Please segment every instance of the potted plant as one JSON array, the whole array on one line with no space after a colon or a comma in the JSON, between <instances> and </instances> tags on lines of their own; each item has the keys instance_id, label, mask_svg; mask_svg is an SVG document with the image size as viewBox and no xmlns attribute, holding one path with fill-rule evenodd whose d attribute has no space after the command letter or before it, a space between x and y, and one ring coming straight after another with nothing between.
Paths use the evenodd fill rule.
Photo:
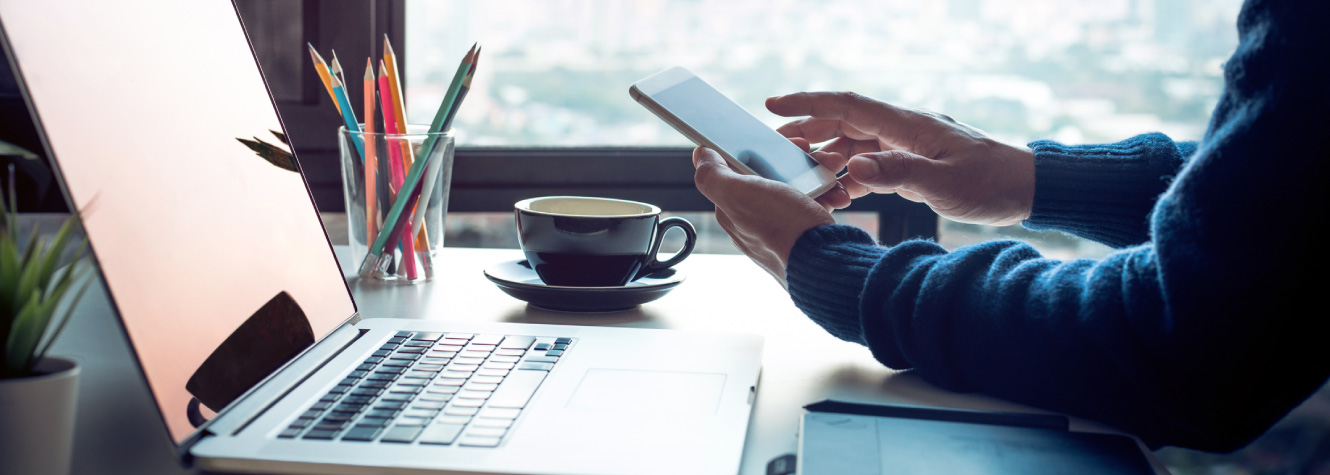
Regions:
<instances>
[{"instance_id":1,"label":"potted plant","mask_svg":"<svg viewBox=\"0 0 1330 475\"><path fill-rule=\"evenodd\" d=\"M71 234L77 219L67 219L48 246L41 240L36 225L28 238L19 237L12 169L8 198L0 191L0 474L66 474L70 467L74 413L76 406L78 367L72 360L47 356L52 343L68 321L75 304L88 288L87 281L80 278L81 258L87 248L86 238L66 261L66 252L72 244ZM71 295L70 290L81 280L80 288Z\"/></svg>"}]
</instances>

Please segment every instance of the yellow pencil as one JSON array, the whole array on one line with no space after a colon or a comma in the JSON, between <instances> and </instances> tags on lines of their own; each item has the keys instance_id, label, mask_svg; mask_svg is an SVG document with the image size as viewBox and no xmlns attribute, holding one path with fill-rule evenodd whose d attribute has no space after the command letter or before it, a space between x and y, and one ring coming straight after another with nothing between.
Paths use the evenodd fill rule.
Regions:
<instances>
[{"instance_id":1,"label":"yellow pencil","mask_svg":"<svg viewBox=\"0 0 1330 475\"><path fill-rule=\"evenodd\" d=\"M307 43L315 69L327 91L334 106L337 108L340 115L341 110L340 106L332 87L331 76L327 65L311 44Z\"/></svg>"}]
</instances>

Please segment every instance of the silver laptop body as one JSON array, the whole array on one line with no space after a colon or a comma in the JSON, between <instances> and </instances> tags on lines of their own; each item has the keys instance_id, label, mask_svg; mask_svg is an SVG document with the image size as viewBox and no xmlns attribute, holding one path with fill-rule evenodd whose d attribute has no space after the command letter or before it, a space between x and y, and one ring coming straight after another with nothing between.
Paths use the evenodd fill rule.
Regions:
<instances>
[{"instance_id":1,"label":"silver laptop body","mask_svg":"<svg viewBox=\"0 0 1330 475\"><path fill-rule=\"evenodd\" d=\"M760 368L760 337L614 328L362 318L348 291L302 175L264 162L236 138L261 138L281 146L268 131L283 129L234 9L229 2L0 0L0 19L6 51L70 204L78 208L106 286L171 439L183 461L205 469L284 473L737 473ZM346 417L330 417L355 391L382 389L374 401L424 382L397 410L365 407L331 437L314 437ZM395 377L383 376L389 363L419 350L419 358ZM352 441L350 430L393 414L378 432L366 428ZM486 369L485 380L459 379L473 361L473 379ZM397 429L420 423L422 430Z\"/></svg>"}]
</instances>

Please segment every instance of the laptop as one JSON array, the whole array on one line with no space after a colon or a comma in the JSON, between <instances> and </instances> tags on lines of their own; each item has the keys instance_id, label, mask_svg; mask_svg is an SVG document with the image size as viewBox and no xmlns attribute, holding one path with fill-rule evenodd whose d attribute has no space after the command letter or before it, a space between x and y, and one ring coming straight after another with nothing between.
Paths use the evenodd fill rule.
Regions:
<instances>
[{"instance_id":1,"label":"laptop","mask_svg":"<svg viewBox=\"0 0 1330 475\"><path fill-rule=\"evenodd\" d=\"M207 470L283 473L737 473L760 368L761 338L750 335L691 333L662 330L523 324L453 323L446 314L417 319L365 318L393 310L356 308L301 172L266 161L238 139L261 138L282 147L270 131L284 130L234 7L229 2L0 0L4 47L71 205L78 208L105 284L165 427L183 462Z\"/></svg>"}]
</instances>

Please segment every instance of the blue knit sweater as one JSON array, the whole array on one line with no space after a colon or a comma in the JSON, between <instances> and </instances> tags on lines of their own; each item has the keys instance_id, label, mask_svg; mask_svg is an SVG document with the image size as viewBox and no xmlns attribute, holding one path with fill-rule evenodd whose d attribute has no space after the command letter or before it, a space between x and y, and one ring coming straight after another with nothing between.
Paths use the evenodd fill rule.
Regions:
<instances>
[{"instance_id":1,"label":"blue knit sweater","mask_svg":"<svg viewBox=\"0 0 1330 475\"><path fill-rule=\"evenodd\" d=\"M796 242L787 268L790 296L804 312L837 338L867 345L877 360L892 368L910 368L938 386L960 391L976 391L1104 422L1136 434L1151 446L1174 445L1224 452L1244 446L1322 385L1330 374L1330 335L1325 307L1328 233L1319 231L1319 222L1330 216L1326 195L1330 100L1329 1L1255 1L1245 3L1238 21L1240 45L1225 67L1226 85L1207 132L1199 143L1176 143L1161 134L1147 134L1111 145L1071 146L1044 141L1032 143L1036 162L1035 204L1026 227L1061 230L1114 246L1117 251L1100 260L1053 261L1022 242L994 241L947 252L933 242L915 241L882 248L858 228L832 225L810 229Z\"/></svg>"}]
</instances>

